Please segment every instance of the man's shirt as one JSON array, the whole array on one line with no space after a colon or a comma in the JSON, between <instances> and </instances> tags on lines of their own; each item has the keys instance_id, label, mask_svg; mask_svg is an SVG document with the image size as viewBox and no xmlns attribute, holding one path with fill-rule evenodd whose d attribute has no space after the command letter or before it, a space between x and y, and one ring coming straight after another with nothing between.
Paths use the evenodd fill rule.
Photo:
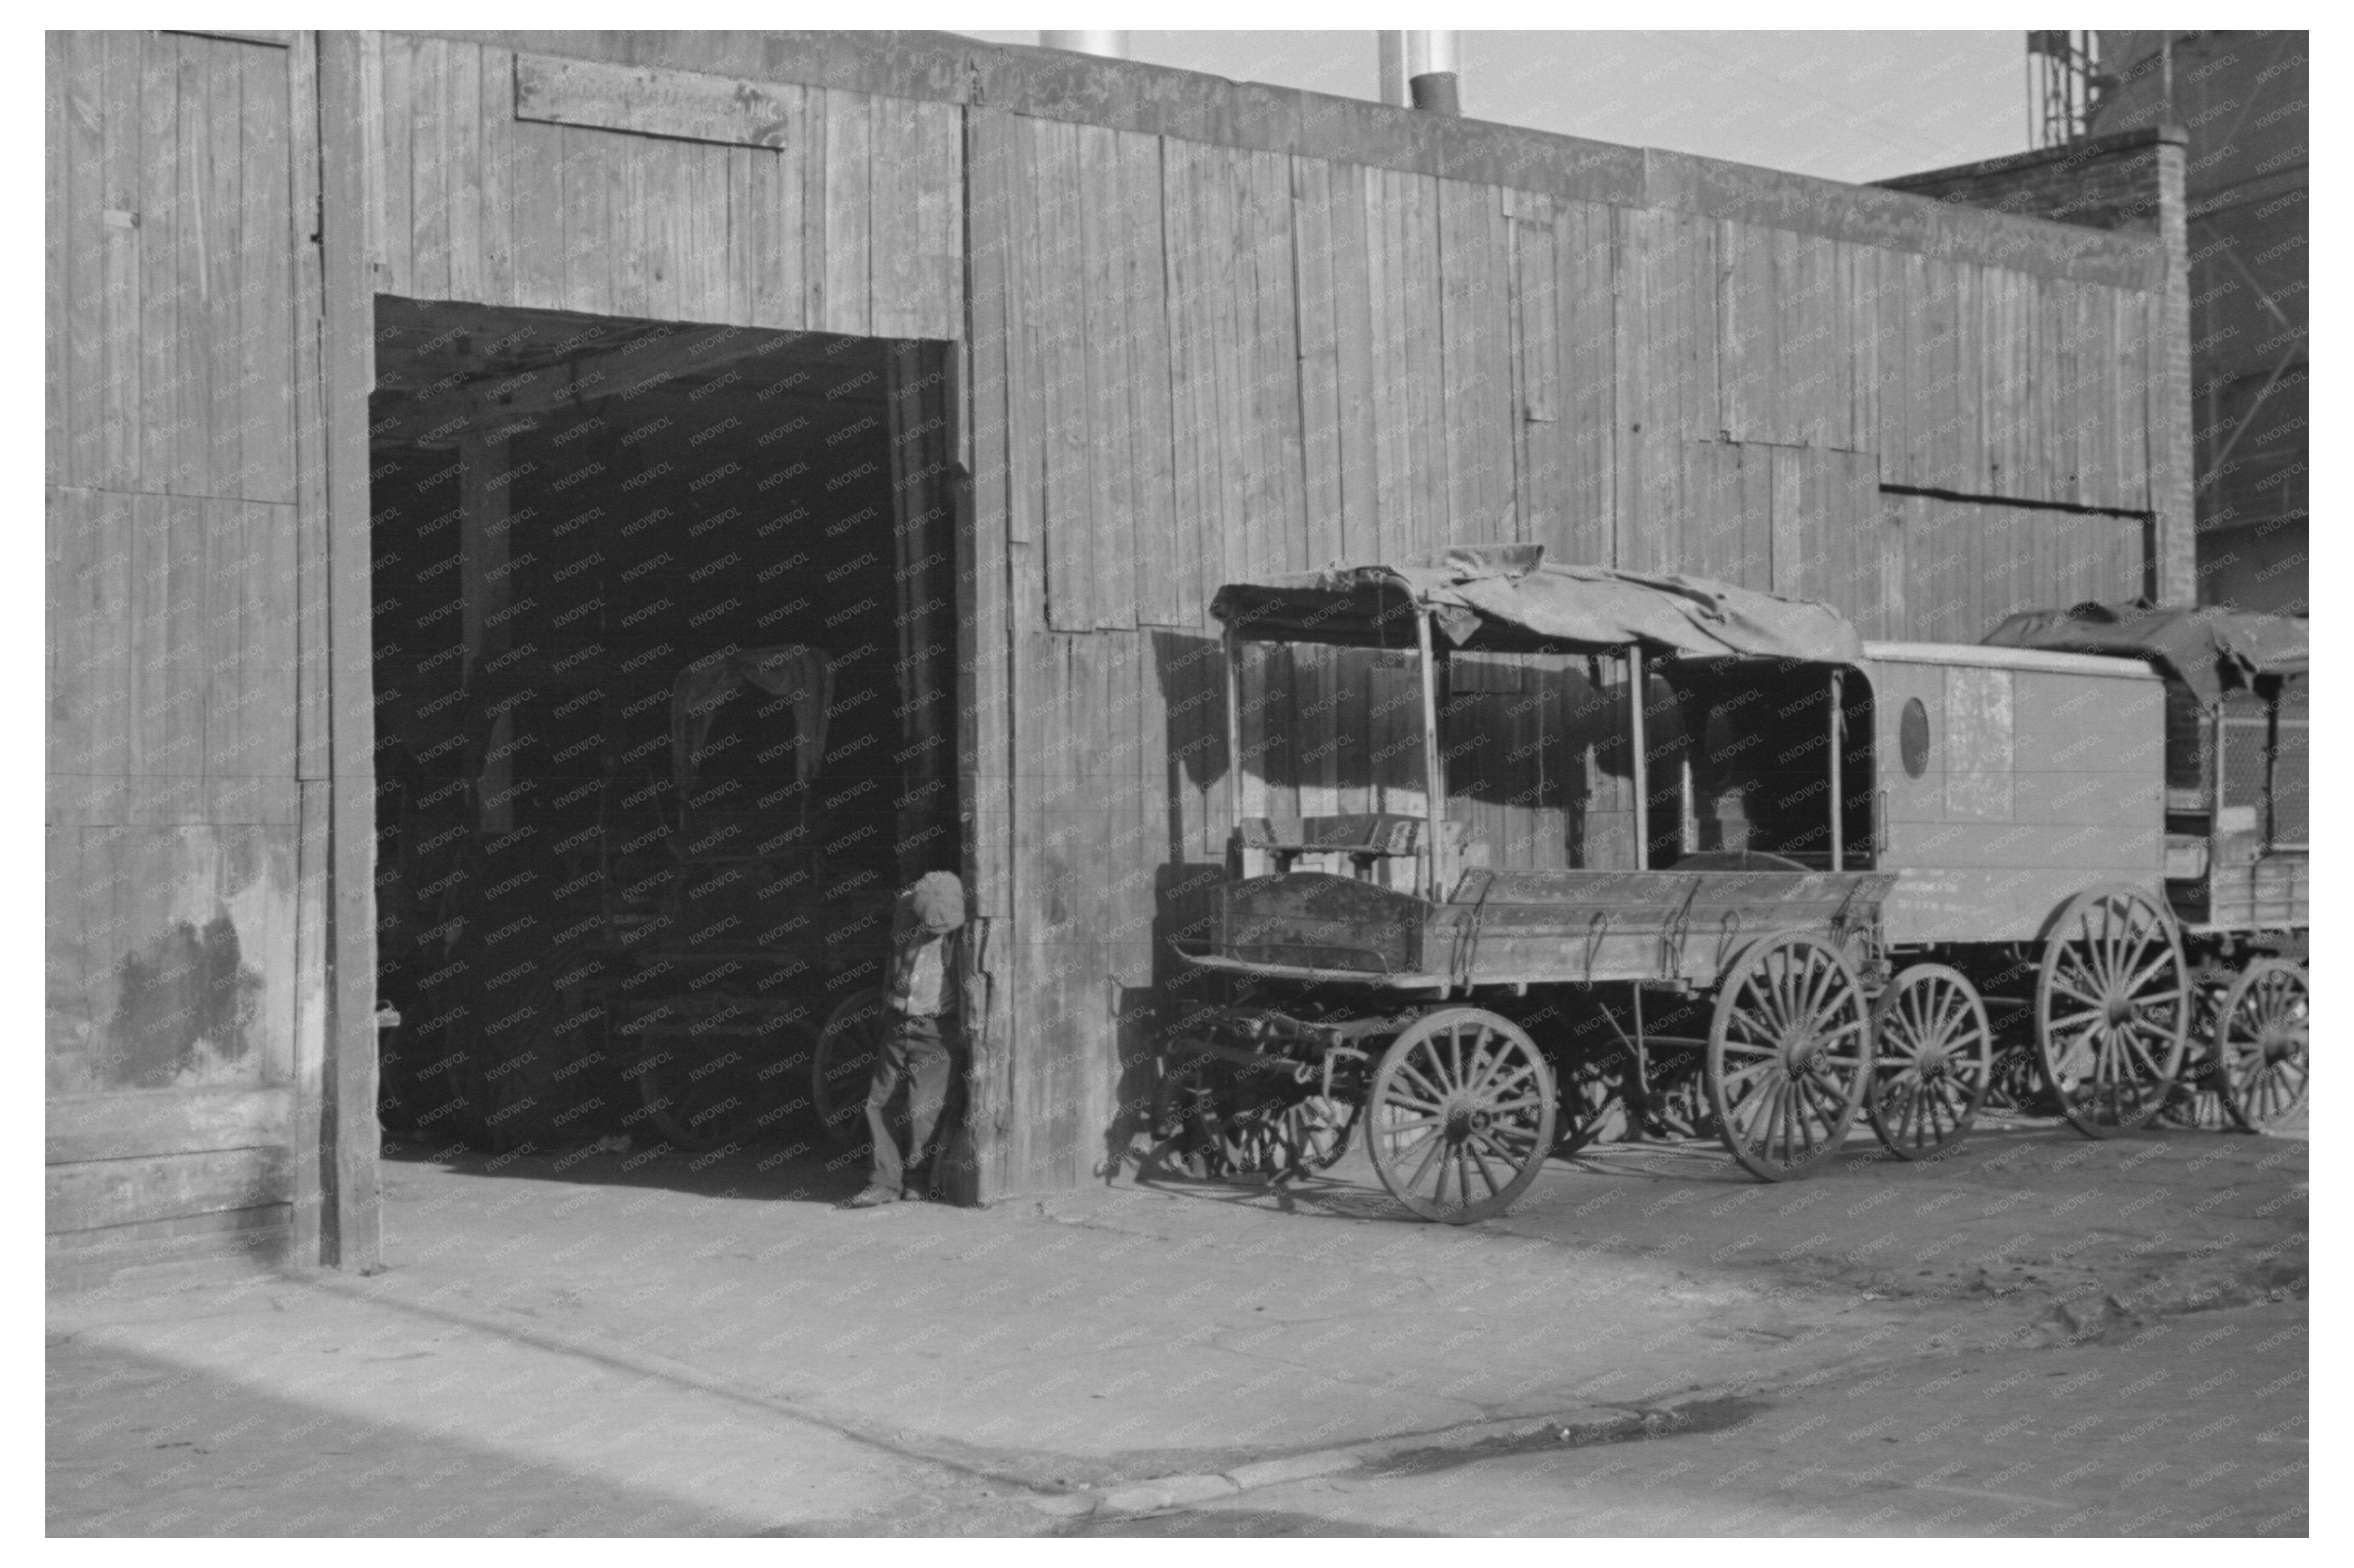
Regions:
<instances>
[{"instance_id":1,"label":"man's shirt","mask_svg":"<svg viewBox=\"0 0 2354 1568\"><path fill-rule=\"evenodd\" d=\"M956 931L933 933L914 918L904 899L895 914L893 959L885 992L892 1009L905 1016L951 1019L960 1013L960 994L956 974Z\"/></svg>"}]
</instances>

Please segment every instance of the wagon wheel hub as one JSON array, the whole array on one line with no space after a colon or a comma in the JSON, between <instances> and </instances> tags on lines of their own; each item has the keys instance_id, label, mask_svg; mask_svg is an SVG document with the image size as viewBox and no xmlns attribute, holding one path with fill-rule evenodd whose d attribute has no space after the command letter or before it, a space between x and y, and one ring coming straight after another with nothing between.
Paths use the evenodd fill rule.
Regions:
<instances>
[{"instance_id":1,"label":"wagon wheel hub","mask_svg":"<svg viewBox=\"0 0 2354 1568\"><path fill-rule=\"evenodd\" d=\"M1488 1130L1493 1119L1490 1112L1483 1106L1462 1100L1450 1100L1445 1115L1443 1135L1451 1142L1461 1142Z\"/></svg>"},{"instance_id":2,"label":"wagon wheel hub","mask_svg":"<svg viewBox=\"0 0 2354 1568\"><path fill-rule=\"evenodd\" d=\"M2135 1019L2136 1010L2130 998L2121 995L2112 995L2106 1002L2105 1012L2107 1023L2113 1028L2121 1028Z\"/></svg>"}]
</instances>

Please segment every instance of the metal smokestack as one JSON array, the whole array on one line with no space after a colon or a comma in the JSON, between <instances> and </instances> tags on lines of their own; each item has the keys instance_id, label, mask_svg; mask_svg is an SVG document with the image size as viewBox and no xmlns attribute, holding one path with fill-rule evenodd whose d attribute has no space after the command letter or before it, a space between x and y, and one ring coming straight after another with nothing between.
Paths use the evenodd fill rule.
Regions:
<instances>
[{"instance_id":1,"label":"metal smokestack","mask_svg":"<svg viewBox=\"0 0 2354 1568\"><path fill-rule=\"evenodd\" d=\"M1108 58L1126 58L1129 57L1129 33L1124 30L1040 30L1039 37L1040 46Z\"/></svg>"},{"instance_id":2,"label":"metal smokestack","mask_svg":"<svg viewBox=\"0 0 2354 1568\"><path fill-rule=\"evenodd\" d=\"M1460 115L1457 35L1454 31L1380 30L1381 101L1449 115Z\"/></svg>"}]
</instances>

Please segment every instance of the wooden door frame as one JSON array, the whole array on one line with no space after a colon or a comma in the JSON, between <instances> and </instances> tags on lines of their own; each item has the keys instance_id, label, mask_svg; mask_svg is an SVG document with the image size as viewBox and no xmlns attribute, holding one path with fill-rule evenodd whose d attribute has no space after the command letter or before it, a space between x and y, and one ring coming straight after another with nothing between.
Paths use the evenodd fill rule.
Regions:
<instances>
[{"instance_id":1,"label":"wooden door frame","mask_svg":"<svg viewBox=\"0 0 2354 1568\"><path fill-rule=\"evenodd\" d=\"M359 32L315 34L318 291L303 313L315 325L316 354L304 367L302 408L306 561L302 656L307 714L318 720L303 749L302 839L305 867L304 929L323 958L322 1061L306 1114L317 1117L318 1263L369 1273L381 1262L380 1131L376 1118L374 709L367 403L374 377L368 148L376 134L366 79L371 39Z\"/></svg>"}]
</instances>

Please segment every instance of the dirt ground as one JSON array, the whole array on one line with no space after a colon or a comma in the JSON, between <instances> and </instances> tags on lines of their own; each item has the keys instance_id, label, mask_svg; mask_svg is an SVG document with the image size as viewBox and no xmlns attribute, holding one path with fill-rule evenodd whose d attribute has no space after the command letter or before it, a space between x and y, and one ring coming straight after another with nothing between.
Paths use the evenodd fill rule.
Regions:
<instances>
[{"instance_id":1,"label":"dirt ground","mask_svg":"<svg viewBox=\"0 0 2354 1568\"><path fill-rule=\"evenodd\" d=\"M1553 1165L1506 1219L1456 1230L1401 1216L1355 1155L1322 1180L1288 1189L1122 1182L972 1212L924 1203L845 1213L855 1164L757 1148L721 1160L644 1152L488 1159L412 1150L387 1163L387 1268L380 1274L133 1279L50 1301L49 1527L54 1534L1305 1533L2302 1533L2305 1499L2306 1143L2178 1131L2094 1143L2038 1121L1989 1126L1950 1160L1903 1166L1867 1152L1802 1182L1760 1186L1705 1148L1624 1145ZM1123 1486L1341 1450L1351 1468L1130 1519L1086 1510Z\"/></svg>"}]
</instances>

